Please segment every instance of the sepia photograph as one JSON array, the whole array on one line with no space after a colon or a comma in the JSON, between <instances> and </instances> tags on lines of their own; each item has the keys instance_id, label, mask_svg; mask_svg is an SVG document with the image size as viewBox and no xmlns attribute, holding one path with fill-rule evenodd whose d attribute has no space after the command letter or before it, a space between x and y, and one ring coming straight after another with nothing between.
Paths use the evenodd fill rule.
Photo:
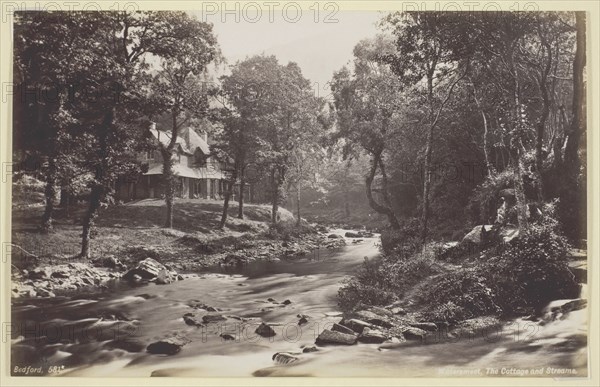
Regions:
<instances>
[{"instance_id":1,"label":"sepia photograph","mask_svg":"<svg viewBox=\"0 0 600 387\"><path fill-rule=\"evenodd\" d=\"M3 22L10 16L10 35L2 59L11 76L1 92L10 115L2 141L3 226L2 259L4 294L2 373L18 380L78 377L83 384L96 378L247 378L266 377L361 378L496 379L506 386L525 379L590 381L591 296L588 272L588 245L591 220L588 123L592 114L590 61L597 13L580 8L548 10L533 2L459 4L450 8L436 2L404 2L389 10L352 8L336 2L231 2L188 2L186 6L150 10L137 3L84 3L70 9L2 2Z\"/></svg>"}]
</instances>

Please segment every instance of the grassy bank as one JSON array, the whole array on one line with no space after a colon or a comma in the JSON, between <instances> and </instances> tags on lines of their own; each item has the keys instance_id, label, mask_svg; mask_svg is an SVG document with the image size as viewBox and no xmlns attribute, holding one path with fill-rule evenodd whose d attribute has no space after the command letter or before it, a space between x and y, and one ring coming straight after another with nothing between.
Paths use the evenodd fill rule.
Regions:
<instances>
[{"instance_id":1,"label":"grassy bank","mask_svg":"<svg viewBox=\"0 0 600 387\"><path fill-rule=\"evenodd\" d=\"M246 204L245 219L236 219L237 207L230 208L230 216L224 229L219 231L217 227L221 214L222 202L209 200L179 199L175 204L173 229L163 229L165 212L164 201L157 199L149 199L122 205L112 206L100 213L93 240L94 256L113 255L120 254L129 250L134 246L158 247L173 246L175 241L185 236L194 238L199 242L209 242L225 237L238 237L246 233L256 234L267 231L269 227L270 206ZM81 220L86 209L84 204L59 209L55 212L53 232L41 233L38 228L43 210L42 206L30 206L13 209L12 224L12 241L35 256L52 258L56 260L67 259L79 252L81 240ZM290 222L294 218L289 211L281 208L280 213L283 222Z\"/></svg>"},{"instance_id":2,"label":"grassy bank","mask_svg":"<svg viewBox=\"0 0 600 387\"><path fill-rule=\"evenodd\" d=\"M339 291L339 305L347 312L367 305L399 305L423 321L442 322L449 325L455 325L465 320L485 316L507 317L526 316L539 316L551 300L578 298L580 293L580 285L569 266L571 247L560 233L557 222L548 216L520 231L519 236L507 242L500 238L476 245L464 240L453 244L432 242L422 246L417 243L411 243L411 235L383 235L382 240L382 259L366 263Z\"/></svg>"}]
</instances>

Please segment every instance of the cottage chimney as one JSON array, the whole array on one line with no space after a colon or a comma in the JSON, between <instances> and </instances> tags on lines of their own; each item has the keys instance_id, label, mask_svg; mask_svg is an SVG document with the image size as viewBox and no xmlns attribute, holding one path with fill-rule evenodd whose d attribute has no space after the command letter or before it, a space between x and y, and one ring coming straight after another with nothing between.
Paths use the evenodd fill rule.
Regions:
<instances>
[{"instance_id":1,"label":"cottage chimney","mask_svg":"<svg viewBox=\"0 0 600 387\"><path fill-rule=\"evenodd\" d=\"M205 131L201 132L204 134L202 136L205 143L208 143L208 139L207 132Z\"/></svg>"},{"instance_id":2,"label":"cottage chimney","mask_svg":"<svg viewBox=\"0 0 600 387\"><path fill-rule=\"evenodd\" d=\"M151 122L150 125L150 130L156 130L156 122Z\"/></svg>"}]
</instances>

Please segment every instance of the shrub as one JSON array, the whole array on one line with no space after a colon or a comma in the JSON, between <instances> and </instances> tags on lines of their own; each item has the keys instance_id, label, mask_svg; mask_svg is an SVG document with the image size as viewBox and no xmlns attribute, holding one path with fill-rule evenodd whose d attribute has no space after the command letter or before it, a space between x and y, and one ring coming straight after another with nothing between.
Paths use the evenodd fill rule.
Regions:
<instances>
[{"instance_id":1,"label":"shrub","mask_svg":"<svg viewBox=\"0 0 600 387\"><path fill-rule=\"evenodd\" d=\"M500 309L496 303L493 291L486 283L486 278L475 268L462 269L442 274L430 278L418 286L416 300L423 308L422 312L425 317L438 321L456 322L460 320L498 313Z\"/></svg>"},{"instance_id":2,"label":"shrub","mask_svg":"<svg viewBox=\"0 0 600 387\"><path fill-rule=\"evenodd\" d=\"M440 244L434 243L429 243L420 250L408 256L403 254L396 254L385 256L382 271L387 278L388 283L400 294L404 292L427 277L440 272L439 264L436 261L436 257L439 251Z\"/></svg>"},{"instance_id":3,"label":"shrub","mask_svg":"<svg viewBox=\"0 0 600 387\"><path fill-rule=\"evenodd\" d=\"M498 302L506 314L514 314L519 307L532 307L537 309L541 308L554 299L579 297L580 286L569 269L566 258L569 246L566 240L557 230L557 224L552 218L546 217L539 222L532 225L498 254L490 259L485 265L485 273L498 298Z\"/></svg>"},{"instance_id":4,"label":"shrub","mask_svg":"<svg viewBox=\"0 0 600 387\"><path fill-rule=\"evenodd\" d=\"M360 302L373 305L386 305L424 279L439 272L439 266L435 260L438 244L429 244L419 252L409 257L402 255L386 255L380 260L365 260L363 264L357 271L352 279L346 282L339 292L340 306L344 309L351 309Z\"/></svg>"},{"instance_id":5,"label":"shrub","mask_svg":"<svg viewBox=\"0 0 600 387\"><path fill-rule=\"evenodd\" d=\"M440 322L445 321L453 324L457 322L461 321L465 319L467 314L464 308L455 304L453 301L448 301L446 303L432 307L424 313L425 319L433 321Z\"/></svg>"},{"instance_id":6,"label":"shrub","mask_svg":"<svg viewBox=\"0 0 600 387\"><path fill-rule=\"evenodd\" d=\"M377 305L388 305L397 299L396 295L392 292L385 290L378 286L371 285L360 282L356 278L352 278L344 282L344 286L341 287L338 292L338 304L343 312L352 311L358 304Z\"/></svg>"},{"instance_id":7,"label":"shrub","mask_svg":"<svg viewBox=\"0 0 600 387\"><path fill-rule=\"evenodd\" d=\"M418 243L420 224L418 218L410 218L401 223L401 228L396 230L392 229L388 229L381 232L381 249L384 254L393 254L395 253L410 254L421 244Z\"/></svg>"}]
</instances>

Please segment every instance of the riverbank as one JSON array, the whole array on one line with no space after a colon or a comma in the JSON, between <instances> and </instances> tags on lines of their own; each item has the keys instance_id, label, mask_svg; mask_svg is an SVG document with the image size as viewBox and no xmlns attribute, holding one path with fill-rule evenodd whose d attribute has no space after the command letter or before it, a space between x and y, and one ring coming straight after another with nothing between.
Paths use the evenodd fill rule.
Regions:
<instances>
[{"instance_id":1,"label":"riverbank","mask_svg":"<svg viewBox=\"0 0 600 387\"><path fill-rule=\"evenodd\" d=\"M237 207L230 208L229 218L223 230L217 229L222 203L218 201L208 200L177 200L175 204L174 228L168 229L161 227L165 211L163 200L143 200L124 205L112 206L100 214L93 240L93 256L91 260L78 259L81 228L79 223L85 209L82 205L56 210L53 230L49 233L41 233L37 227L43 208L35 205L15 208L13 212L13 230L11 255L13 297L52 297L59 293L97 286L103 286L108 281L118 279L137 266L140 261L150 258L162 264L171 272L182 274L205 270L210 267L243 265L259 260L277 260L283 257L289 259L315 254L323 250L338 248L346 243L343 237L329 238L326 229L305 224L297 229L292 213L282 208L279 213L280 225L275 228L270 227L270 206L247 204L245 208L245 219L236 219Z\"/></svg>"}]
</instances>

